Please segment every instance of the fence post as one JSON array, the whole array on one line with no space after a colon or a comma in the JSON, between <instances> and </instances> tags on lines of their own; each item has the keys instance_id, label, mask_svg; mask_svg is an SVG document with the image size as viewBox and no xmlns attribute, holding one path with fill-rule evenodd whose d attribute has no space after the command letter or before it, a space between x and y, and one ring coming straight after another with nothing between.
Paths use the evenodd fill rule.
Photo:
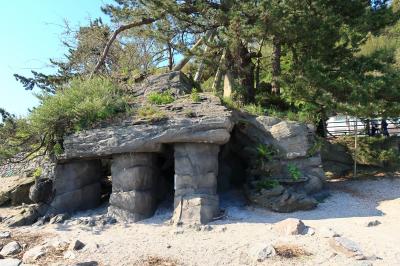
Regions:
<instances>
[{"instance_id":1,"label":"fence post","mask_svg":"<svg viewBox=\"0 0 400 266\"><path fill-rule=\"evenodd\" d=\"M356 117L355 124L355 128L354 133L355 131L354 148L354 167L353 178L356 178L357 176L357 147L358 131L358 122Z\"/></svg>"}]
</instances>

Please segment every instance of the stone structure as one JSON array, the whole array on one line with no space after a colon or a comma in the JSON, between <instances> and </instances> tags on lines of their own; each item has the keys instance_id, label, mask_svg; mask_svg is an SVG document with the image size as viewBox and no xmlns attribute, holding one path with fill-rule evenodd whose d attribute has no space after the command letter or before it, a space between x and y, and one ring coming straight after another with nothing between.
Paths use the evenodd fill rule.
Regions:
<instances>
[{"instance_id":1,"label":"stone structure","mask_svg":"<svg viewBox=\"0 0 400 266\"><path fill-rule=\"evenodd\" d=\"M233 119L237 125L232 135L232 139L228 145L229 155L235 154L240 160L234 161L234 165L229 165L229 160L222 160L225 164L224 169L237 167L238 161L242 163L246 177L245 184L245 191L250 200L255 203L278 212L288 212L311 209L317 206L317 202L312 195L322 189L325 178L319 151L315 147L314 129L298 122L284 121L277 118L263 116L255 117L240 113L235 113ZM264 149L268 156L259 153L259 149ZM299 176L292 177L293 168ZM219 175L224 178L225 172Z\"/></svg>"},{"instance_id":2,"label":"stone structure","mask_svg":"<svg viewBox=\"0 0 400 266\"><path fill-rule=\"evenodd\" d=\"M136 116L64 137L64 154L57 158L57 164L52 182L37 182L32 192L35 199L50 199L39 194L48 189L48 185L52 183L51 212L68 212L95 207L100 201L100 181L105 175L101 159L111 160L112 191L109 202L108 214L120 220L135 222L152 216L155 210L162 191L164 176L160 158L169 157L167 161L174 162L174 211L172 220L176 223L208 223L219 215L219 200L217 190L217 184L227 183L227 189L232 182L245 185L248 197L255 203L277 211L290 211L315 207L317 201L310 195L321 190L324 178L320 165L319 153L308 154L313 145L313 130L303 124L283 121L266 116L256 117L229 110L221 104L220 99L210 94L200 94L200 101L194 101L188 94L191 90L191 85L183 74L178 71L166 74L151 77L139 86L133 88L131 92L137 96L138 107L148 105L146 97L152 91L171 91L175 97L175 101L170 104L154 106L164 116L160 119L154 120L144 117ZM260 159L257 154L258 145L269 145L278 151L273 157ZM302 174L297 180L291 179L287 168L294 163ZM281 185L271 188L258 186L272 181Z\"/></svg>"},{"instance_id":3,"label":"stone structure","mask_svg":"<svg viewBox=\"0 0 400 266\"><path fill-rule=\"evenodd\" d=\"M100 184L100 180L103 176L101 164L100 160L81 160L77 161L73 161L66 163L59 163L55 169L55 177L53 183L53 195L54 197L51 203L51 207L50 212L58 213L89 209L98 206L100 202L101 191Z\"/></svg>"},{"instance_id":4,"label":"stone structure","mask_svg":"<svg viewBox=\"0 0 400 266\"><path fill-rule=\"evenodd\" d=\"M200 102L193 102L185 93L190 92L191 88L187 78L180 72L173 72L168 74L152 77L143 84L133 89L133 93L145 102L147 94L153 91L164 91L168 89L177 97L174 103L157 107L166 115L166 119L159 121L150 121L144 118L136 117L115 123L106 127L89 130L65 137L64 142L65 154L58 159L65 169L56 171L55 179L65 179L64 175L74 175L79 178L76 173L67 173L68 167L75 168L74 160L79 159L87 160L93 158L111 158L112 192L110 199L109 215L127 221L138 221L152 216L156 208L158 185L162 183L160 176L160 164L157 156L165 152L165 144L174 147L175 173L175 203L174 222L207 223L219 214L219 204L217 192L218 158L219 146L227 143L230 138L230 133L234 125L231 118L231 112L221 105L220 100L214 96L202 96ZM61 207L57 199L61 197L58 193L52 203L52 207ZM91 178L99 180L98 173L93 172ZM60 209L71 211L70 205ZM77 186L74 191L81 191L83 187ZM99 197L97 190L92 197ZM95 203L94 198L88 202Z\"/></svg>"},{"instance_id":5,"label":"stone structure","mask_svg":"<svg viewBox=\"0 0 400 266\"><path fill-rule=\"evenodd\" d=\"M109 214L117 218L122 218L127 221L135 222L152 216L156 207L156 188L159 176L158 170L157 157L155 153L131 153L129 154L117 155L113 157L111 169L113 187L110 201Z\"/></svg>"},{"instance_id":6,"label":"stone structure","mask_svg":"<svg viewBox=\"0 0 400 266\"><path fill-rule=\"evenodd\" d=\"M219 200L217 194L218 155L219 151L219 146L214 144L185 143L175 144L175 187L174 214L173 221L177 223L184 221L192 223L198 223L196 222L206 223L210 221L219 214Z\"/></svg>"}]
</instances>

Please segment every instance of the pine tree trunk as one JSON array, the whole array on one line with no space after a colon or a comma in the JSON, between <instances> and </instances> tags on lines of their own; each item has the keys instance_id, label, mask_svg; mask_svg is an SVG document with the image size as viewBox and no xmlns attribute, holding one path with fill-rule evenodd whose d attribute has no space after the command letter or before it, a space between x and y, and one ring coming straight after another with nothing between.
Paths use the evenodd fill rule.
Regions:
<instances>
[{"instance_id":1,"label":"pine tree trunk","mask_svg":"<svg viewBox=\"0 0 400 266\"><path fill-rule=\"evenodd\" d=\"M238 50L239 61L240 63L238 71L239 83L241 87L245 90L245 102L248 103L252 103L255 101L254 80L255 65L252 61L251 55L246 46L241 42L240 41L239 52Z\"/></svg>"},{"instance_id":2,"label":"pine tree trunk","mask_svg":"<svg viewBox=\"0 0 400 266\"><path fill-rule=\"evenodd\" d=\"M173 50L172 46L169 42L168 45L168 67L169 71L173 71L172 70L174 66Z\"/></svg>"},{"instance_id":3,"label":"pine tree trunk","mask_svg":"<svg viewBox=\"0 0 400 266\"><path fill-rule=\"evenodd\" d=\"M258 91L260 83L260 75L261 63L261 59L259 56L257 59L255 74L255 90Z\"/></svg>"},{"instance_id":4,"label":"pine tree trunk","mask_svg":"<svg viewBox=\"0 0 400 266\"><path fill-rule=\"evenodd\" d=\"M219 93L219 89L221 84L223 73L223 69L225 69L224 64L225 66L226 55L227 51L228 50L224 49L223 53L220 59L219 64L217 71L215 75L214 81L212 87L212 91L217 94Z\"/></svg>"},{"instance_id":5,"label":"pine tree trunk","mask_svg":"<svg viewBox=\"0 0 400 266\"><path fill-rule=\"evenodd\" d=\"M272 65L272 80L271 84L272 88L272 93L275 94L280 94L280 88L279 79L281 72L281 43L278 37L276 35L273 39L273 44Z\"/></svg>"}]
</instances>

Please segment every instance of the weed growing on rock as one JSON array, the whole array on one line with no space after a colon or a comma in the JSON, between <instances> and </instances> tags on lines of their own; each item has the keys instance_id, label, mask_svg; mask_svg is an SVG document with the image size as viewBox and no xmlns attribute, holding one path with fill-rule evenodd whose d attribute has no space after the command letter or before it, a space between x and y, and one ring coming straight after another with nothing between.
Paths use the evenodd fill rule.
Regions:
<instances>
[{"instance_id":1,"label":"weed growing on rock","mask_svg":"<svg viewBox=\"0 0 400 266\"><path fill-rule=\"evenodd\" d=\"M296 181L301 177L301 173L297 166L293 164L288 164L287 167L289 173L292 179Z\"/></svg>"},{"instance_id":2,"label":"weed growing on rock","mask_svg":"<svg viewBox=\"0 0 400 266\"><path fill-rule=\"evenodd\" d=\"M263 159L272 160L273 158L277 153L273 146L271 145L269 145L259 144L256 149L258 154L259 158Z\"/></svg>"},{"instance_id":3,"label":"weed growing on rock","mask_svg":"<svg viewBox=\"0 0 400 266\"><path fill-rule=\"evenodd\" d=\"M197 102L196 103L201 101L200 95L199 94L197 90L198 89L193 89L190 96L193 102Z\"/></svg>"},{"instance_id":4,"label":"weed growing on rock","mask_svg":"<svg viewBox=\"0 0 400 266\"><path fill-rule=\"evenodd\" d=\"M145 106L140 107L137 111L138 116L141 118L148 119L152 121L158 121L163 119L166 118L166 114L161 110L158 108L154 106L149 105L145 105Z\"/></svg>"},{"instance_id":5,"label":"weed growing on rock","mask_svg":"<svg viewBox=\"0 0 400 266\"><path fill-rule=\"evenodd\" d=\"M264 189L268 189L266 190L272 189L280 185L280 183L276 180L266 179L262 179L258 181L257 181L256 185L256 189L259 190Z\"/></svg>"},{"instance_id":6,"label":"weed growing on rock","mask_svg":"<svg viewBox=\"0 0 400 266\"><path fill-rule=\"evenodd\" d=\"M175 99L171 91L167 91L163 92L151 92L147 97L149 103L159 105L172 103Z\"/></svg>"},{"instance_id":7,"label":"weed growing on rock","mask_svg":"<svg viewBox=\"0 0 400 266\"><path fill-rule=\"evenodd\" d=\"M37 167L33 173L33 176L35 179L40 177L42 174L42 169L43 168L39 167L38 168Z\"/></svg>"}]
</instances>

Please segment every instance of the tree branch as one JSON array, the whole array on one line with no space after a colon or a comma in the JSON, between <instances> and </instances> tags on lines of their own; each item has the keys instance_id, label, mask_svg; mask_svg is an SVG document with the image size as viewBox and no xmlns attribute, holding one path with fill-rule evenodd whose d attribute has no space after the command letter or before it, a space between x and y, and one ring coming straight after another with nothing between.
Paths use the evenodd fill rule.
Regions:
<instances>
[{"instance_id":1,"label":"tree branch","mask_svg":"<svg viewBox=\"0 0 400 266\"><path fill-rule=\"evenodd\" d=\"M121 26L116 30L108 41L96 65L90 76L90 78L97 72L98 72L101 67L104 63L110 48L114 41L118 35L119 34L124 31L132 28L150 24L156 21L162 17L163 15L159 16L161 17L155 18L143 18L139 21L134 22L124 25Z\"/></svg>"}]
</instances>

